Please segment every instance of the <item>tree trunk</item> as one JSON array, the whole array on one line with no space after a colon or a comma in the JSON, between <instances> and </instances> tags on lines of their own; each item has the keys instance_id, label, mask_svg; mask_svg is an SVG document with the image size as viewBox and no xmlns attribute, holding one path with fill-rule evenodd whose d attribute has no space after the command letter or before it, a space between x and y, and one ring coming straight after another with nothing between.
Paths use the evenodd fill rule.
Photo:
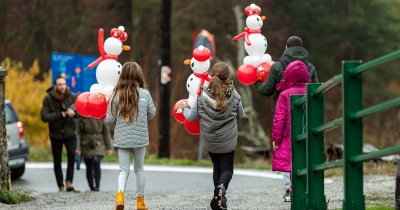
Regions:
<instances>
[{"instance_id":1,"label":"tree trunk","mask_svg":"<svg viewBox=\"0 0 400 210\"><path fill-rule=\"evenodd\" d=\"M5 189L10 190L11 186L10 177L10 172L8 164L7 140L6 128L5 117L5 78L7 74L7 71L1 67L0 68L0 169L1 183L1 187Z\"/></svg>"}]
</instances>

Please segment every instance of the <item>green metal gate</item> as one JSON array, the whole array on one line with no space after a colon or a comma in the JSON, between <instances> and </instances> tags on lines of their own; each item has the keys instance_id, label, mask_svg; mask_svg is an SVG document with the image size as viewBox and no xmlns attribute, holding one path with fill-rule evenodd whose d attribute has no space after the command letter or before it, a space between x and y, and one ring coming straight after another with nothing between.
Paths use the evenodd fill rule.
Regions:
<instances>
[{"instance_id":1,"label":"green metal gate","mask_svg":"<svg viewBox=\"0 0 400 210\"><path fill-rule=\"evenodd\" d=\"M306 95L291 95L291 120L292 154L292 185L293 191L291 209L326 209L326 199L324 193L324 170L336 167L343 167L344 175L344 189L343 210L365 210L365 198L363 194L363 161L366 161L400 152L400 146L395 146L373 152L367 153L362 153L363 135L363 128L362 119L367 116L393 108L400 106L400 97L363 109L362 106L362 74L368 71L376 69L392 61L400 58L400 50L399 50L364 64L360 61L346 61L342 62L342 74L336 75L325 83L313 84L308 84L307 87ZM343 159L324 163L324 132L328 130L333 129L343 123ZM342 117L336 119L330 122L324 124L324 92L342 82L342 98L343 108Z\"/></svg>"}]
</instances>

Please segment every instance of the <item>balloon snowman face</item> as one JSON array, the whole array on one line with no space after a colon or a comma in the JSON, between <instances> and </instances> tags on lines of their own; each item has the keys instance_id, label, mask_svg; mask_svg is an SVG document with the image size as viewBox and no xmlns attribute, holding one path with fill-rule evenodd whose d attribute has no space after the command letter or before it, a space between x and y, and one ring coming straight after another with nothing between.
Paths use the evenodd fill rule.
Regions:
<instances>
[{"instance_id":1,"label":"balloon snowman face","mask_svg":"<svg viewBox=\"0 0 400 210\"><path fill-rule=\"evenodd\" d=\"M259 30L261 29L263 25L263 21L261 17L258 15L251 15L246 18L246 26L251 30Z\"/></svg>"},{"instance_id":2,"label":"balloon snowman face","mask_svg":"<svg viewBox=\"0 0 400 210\"><path fill-rule=\"evenodd\" d=\"M118 55L122 52L123 48L123 45L121 41L120 40L113 37L108 37L104 43L104 50L106 54L113 55Z\"/></svg>"},{"instance_id":3,"label":"balloon snowman face","mask_svg":"<svg viewBox=\"0 0 400 210\"><path fill-rule=\"evenodd\" d=\"M202 73L207 72L210 66L210 60L203 61L199 61L194 58L192 58L191 61L190 66L193 71L194 72L202 74Z\"/></svg>"}]
</instances>

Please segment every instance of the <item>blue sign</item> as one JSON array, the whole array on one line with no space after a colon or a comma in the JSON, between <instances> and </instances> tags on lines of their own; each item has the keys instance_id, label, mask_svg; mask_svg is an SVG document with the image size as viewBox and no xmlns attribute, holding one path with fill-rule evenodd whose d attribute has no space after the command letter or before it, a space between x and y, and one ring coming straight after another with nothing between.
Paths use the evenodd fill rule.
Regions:
<instances>
[{"instance_id":1,"label":"blue sign","mask_svg":"<svg viewBox=\"0 0 400 210\"><path fill-rule=\"evenodd\" d=\"M96 77L96 70L97 66L90 69L84 70L88 65L100 57L101 56L95 56L72 54L52 52L51 55L52 82L53 83L54 79L60 76L66 78L67 85L71 91L78 94L84 92L89 92L92 85L98 83ZM52 86L55 84L51 84Z\"/></svg>"}]
</instances>

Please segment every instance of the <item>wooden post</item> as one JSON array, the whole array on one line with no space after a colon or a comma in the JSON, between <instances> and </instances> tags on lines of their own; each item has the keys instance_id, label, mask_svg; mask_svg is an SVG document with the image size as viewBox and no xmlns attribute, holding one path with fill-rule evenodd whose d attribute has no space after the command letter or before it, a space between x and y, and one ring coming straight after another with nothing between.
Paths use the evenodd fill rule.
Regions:
<instances>
[{"instance_id":1,"label":"wooden post","mask_svg":"<svg viewBox=\"0 0 400 210\"><path fill-rule=\"evenodd\" d=\"M6 122L5 115L5 80L7 73L7 71L1 67L0 68L0 169L1 183L1 187L5 189L10 190L11 186L10 177L10 170L8 165L8 161L7 142L6 125L5 120Z\"/></svg>"}]
</instances>

